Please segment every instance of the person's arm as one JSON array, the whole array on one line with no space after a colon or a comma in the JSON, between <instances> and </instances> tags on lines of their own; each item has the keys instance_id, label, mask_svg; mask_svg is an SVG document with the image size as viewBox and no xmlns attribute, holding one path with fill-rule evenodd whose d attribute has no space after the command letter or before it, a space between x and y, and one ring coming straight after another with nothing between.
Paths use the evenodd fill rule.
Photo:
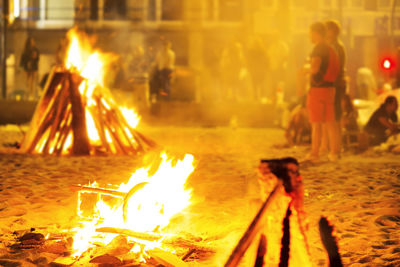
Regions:
<instances>
[{"instance_id":1,"label":"person's arm","mask_svg":"<svg viewBox=\"0 0 400 267\"><path fill-rule=\"evenodd\" d=\"M310 72L312 74L314 74L318 72L320 68L321 64L321 60L322 61L320 57L311 57Z\"/></svg>"},{"instance_id":2,"label":"person's arm","mask_svg":"<svg viewBox=\"0 0 400 267\"><path fill-rule=\"evenodd\" d=\"M395 123L390 122L387 118L383 117L379 117L378 119L380 123L390 130L391 132L395 132L399 129L398 128Z\"/></svg>"}]
</instances>

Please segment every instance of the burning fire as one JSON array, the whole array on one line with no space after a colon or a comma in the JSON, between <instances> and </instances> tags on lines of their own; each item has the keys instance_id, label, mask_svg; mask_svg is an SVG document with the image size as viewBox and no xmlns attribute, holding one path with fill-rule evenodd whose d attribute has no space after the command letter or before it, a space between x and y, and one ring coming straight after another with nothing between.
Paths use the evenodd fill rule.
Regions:
<instances>
[{"instance_id":1,"label":"burning fire","mask_svg":"<svg viewBox=\"0 0 400 267\"><path fill-rule=\"evenodd\" d=\"M80 255L90 247L92 246L99 234L96 229L107 227L122 229L127 229L134 232L154 237L148 240L135 239L135 242L144 246L147 250L157 247L162 247L162 237L167 234L162 232L170 223L171 218L172 218L191 204L191 190L185 188L186 180L194 170L194 157L188 154L181 160L176 161L169 158L164 151L161 155L161 162L157 170L154 174L150 173L153 166L136 170L127 183L123 183L114 190L100 189L96 183L92 184L78 192L78 214L82 214L81 207L83 194L94 194L90 189L96 189L103 190L103 193L98 193L99 198L95 206L95 214L76 233L73 246L76 256ZM103 235L100 240L104 243L108 243L117 235L108 233ZM118 200L116 204L109 204L102 198L107 195L112 195ZM138 247L131 249L138 252Z\"/></svg>"},{"instance_id":2,"label":"burning fire","mask_svg":"<svg viewBox=\"0 0 400 267\"><path fill-rule=\"evenodd\" d=\"M140 116L132 109L124 107L118 107L106 86L105 80L108 67L115 57L111 54L104 53L99 50L93 49L90 37L74 28L67 33L67 37L69 41L64 69L82 79L77 85L80 93L86 121L86 129L91 149L90 153L94 154L100 146L109 152L122 154L136 153L138 146L133 131L137 126L140 120ZM33 150L37 153L47 153L51 154L56 151L60 154L69 154L74 142L71 127L71 119L65 119L61 124L63 128L70 129L65 132L60 130L56 134L53 141L50 128L45 132ZM71 114L71 104L66 107L66 114ZM60 84L56 90L60 91L65 90ZM59 137L62 133L66 138ZM63 142L55 140L64 140Z\"/></svg>"}]
</instances>

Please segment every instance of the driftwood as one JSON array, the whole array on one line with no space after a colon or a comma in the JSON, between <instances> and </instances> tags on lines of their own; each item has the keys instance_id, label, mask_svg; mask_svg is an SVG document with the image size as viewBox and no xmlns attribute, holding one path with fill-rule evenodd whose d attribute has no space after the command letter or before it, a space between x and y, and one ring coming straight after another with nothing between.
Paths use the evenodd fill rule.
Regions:
<instances>
[{"instance_id":1,"label":"driftwood","mask_svg":"<svg viewBox=\"0 0 400 267\"><path fill-rule=\"evenodd\" d=\"M248 248L254 240L257 235L265 225L266 213L269 207L272 202L276 197L283 185L279 182L272 191L262 206L254 219L243 236L225 264L225 267L233 267L238 265L241 259Z\"/></svg>"}]
</instances>

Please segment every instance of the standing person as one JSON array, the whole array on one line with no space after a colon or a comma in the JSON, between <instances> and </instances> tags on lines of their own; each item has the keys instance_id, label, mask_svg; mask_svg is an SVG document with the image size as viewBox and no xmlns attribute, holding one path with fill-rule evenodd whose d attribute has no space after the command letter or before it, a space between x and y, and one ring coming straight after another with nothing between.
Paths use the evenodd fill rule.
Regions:
<instances>
[{"instance_id":1,"label":"standing person","mask_svg":"<svg viewBox=\"0 0 400 267\"><path fill-rule=\"evenodd\" d=\"M265 78L268 71L268 59L267 52L261 39L256 36L251 42L247 52L247 65L250 73L253 91L251 96L255 101L259 102L265 95L265 86L266 80Z\"/></svg>"},{"instance_id":2,"label":"standing person","mask_svg":"<svg viewBox=\"0 0 400 267\"><path fill-rule=\"evenodd\" d=\"M400 133L400 126L396 123L398 122L398 118L396 113L398 108L398 102L395 96L388 96L383 104L373 113L365 127L365 131L371 136L371 145L378 145L386 141L390 135L394 135Z\"/></svg>"},{"instance_id":3,"label":"standing person","mask_svg":"<svg viewBox=\"0 0 400 267\"><path fill-rule=\"evenodd\" d=\"M334 84L335 88L335 95L334 106L335 110L336 132L336 137L337 142L334 142L339 146L334 150L341 151L341 136L342 136L340 124L341 119L342 115L342 100L346 92L345 68L346 60L346 55L343 43L339 39L339 37L341 30L340 26L338 22L333 20L330 20L325 23L327 30L327 41L333 48L337 54L339 61L339 72L336 80Z\"/></svg>"},{"instance_id":4,"label":"standing person","mask_svg":"<svg viewBox=\"0 0 400 267\"><path fill-rule=\"evenodd\" d=\"M174 70L175 66L175 52L171 49L172 45L170 41L165 41L161 50L157 55L156 59L156 63L158 72L157 72L159 79L159 85L161 90L159 95L163 95L168 100L170 99L171 89L171 76Z\"/></svg>"},{"instance_id":5,"label":"standing person","mask_svg":"<svg viewBox=\"0 0 400 267\"><path fill-rule=\"evenodd\" d=\"M283 94L284 90L286 78L286 74L288 62L289 54L289 47L286 42L282 39L280 32L275 38L273 42L270 46L268 50L268 57L269 61L271 86L269 95L273 104L277 104L284 99L278 99L278 93Z\"/></svg>"},{"instance_id":6,"label":"standing person","mask_svg":"<svg viewBox=\"0 0 400 267\"><path fill-rule=\"evenodd\" d=\"M245 71L245 64L242 46L241 42L231 42L222 52L220 63L222 83L223 96L236 102L240 100L240 98L243 94L242 90L243 88L243 80Z\"/></svg>"},{"instance_id":7,"label":"standing person","mask_svg":"<svg viewBox=\"0 0 400 267\"><path fill-rule=\"evenodd\" d=\"M37 48L34 40L33 37L28 37L26 41L24 50L21 57L20 64L20 65L24 70L27 76L27 86L30 100L36 97L35 83L38 69L39 58L40 56L39 50Z\"/></svg>"},{"instance_id":8,"label":"standing person","mask_svg":"<svg viewBox=\"0 0 400 267\"><path fill-rule=\"evenodd\" d=\"M311 62L309 71L311 75L310 80L310 89L307 98L307 106L312 132L311 153L307 156L306 160L313 161L318 161L321 144L323 126L327 127L330 150L329 159L333 161L337 160L339 154L336 135L336 128L334 104L335 94L335 84L339 71L339 60L337 55L333 48L326 43L326 26L320 22L316 22L310 26L310 40L315 45L310 56Z\"/></svg>"}]
</instances>

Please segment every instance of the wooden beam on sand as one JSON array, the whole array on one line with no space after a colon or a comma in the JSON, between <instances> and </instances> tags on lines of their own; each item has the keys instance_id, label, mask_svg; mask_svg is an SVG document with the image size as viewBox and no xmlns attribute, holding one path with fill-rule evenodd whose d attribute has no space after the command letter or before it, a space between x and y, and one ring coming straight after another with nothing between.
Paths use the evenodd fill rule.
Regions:
<instances>
[{"instance_id":1,"label":"wooden beam on sand","mask_svg":"<svg viewBox=\"0 0 400 267\"><path fill-rule=\"evenodd\" d=\"M166 267L188 267L189 265L173 254L157 248L148 251L147 252L151 258L152 258L162 265Z\"/></svg>"},{"instance_id":2,"label":"wooden beam on sand","mask_svg":"<svg viewBox=\"0 0 400 267\"><path fill-rule=\"evenodd\" d=\"M96 188L84 186L75 185L71 185L70 188L73 191L79 191L83 192L94 193L105 194L118 197L123 198L127 195L127 193L121 192L114 190L100 188Z\"/></svg>"},{"instance_id":3,"label":"wooden beam on sand","mask_svg":"<svg viewBox=\"0 0 400 267\"><path fill-rule=\"evenodd\" d=\"M227 261L224 266L227 267L236 267L239 263L244 254L254 240L258 233L264 228L266 220L267 211L269 207L276 197L281 190L283 186L281 182L279 182L272 191L261 207L259 211L254 219L248 228L235 248Z\"/></svg>"}]
</instances>

